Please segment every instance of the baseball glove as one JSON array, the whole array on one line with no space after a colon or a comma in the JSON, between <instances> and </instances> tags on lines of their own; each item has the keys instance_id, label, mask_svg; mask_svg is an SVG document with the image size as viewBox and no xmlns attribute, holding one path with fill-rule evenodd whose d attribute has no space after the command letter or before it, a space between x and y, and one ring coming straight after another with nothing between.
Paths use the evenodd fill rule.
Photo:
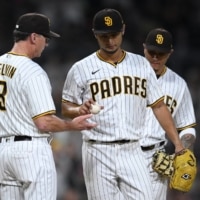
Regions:
<instances>
[{"instance_id":1,"label":"baseball glove","mask_svg":"<svg viewBox=\"0 0 200 200\"><path fill-rule=\"evenodd\" d=\"M170 188L171 188L184 192L188 192L191 188L196 176L197 172L197 168L196 159L193 153L193 152L188 149L184 149L181 153L175 155L173 164L174 170L174 172L170 180Z\"/></svg>"},{"instance_id":2,"label":"baseball glove","mask_svg":"<svg viewBox=\"0 0 200 200\"><path fill-rule=\"evenodd\" d=\"M171 177L174 171L173 162L174 158L174 154L170 155L166 153L163 151L162 151L159 150L154 153L153 158L152 166L155 171L161 175L168 177Z\"/></svg>"}]
</instances>

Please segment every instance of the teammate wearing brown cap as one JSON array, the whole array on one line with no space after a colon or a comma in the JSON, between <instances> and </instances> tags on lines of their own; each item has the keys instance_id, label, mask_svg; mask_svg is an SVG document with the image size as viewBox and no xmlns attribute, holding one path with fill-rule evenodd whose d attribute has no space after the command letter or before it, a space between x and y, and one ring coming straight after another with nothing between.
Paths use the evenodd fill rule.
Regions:
<instances>
[{"instance_id":1,"label":"teammate wearing brown cap","mask_svg":"<svg viewBox=\"0 0 200 200\"><path fill-rule=\"evenodd\" d=\"M49 19L44 15L37 13L29 13L22 15L18 20L14 32L14 38L15 42L11 51L5 54L0 57L0 200L56 200L57 188L57 178L55 166L50 143L53 133L69 130L77 130L90 129L96 126L96 124L92 124L86 121L92 115L81 116L69 122L55 116L56 111L51 92L51 86L49 80L45 71L36 63L32 59L40 56L46 46L49 39L60 37L57 33L51 31L49 25Z\"/></svg>"},{"instance_id":2,"label":"teammate wearing brown cap","mask_svg":"<svg viewBox=\"0 0 200 200\"><path fill-rule=\"evenodd\" d=\"M144 45L144 54L147 59L150 63L156 75L158 80L158 84L161 88L165 95L164 101L171 113L174 119L176 127L179 133L179 137L180 137L185 148L188 148L192 150L196 135L194 127L196 123L195 118L193 106L191 96L187 85L185 81L181 77L165 65L173 51L172 36L170 32L162 28L157 28L150 31L147 36ZM143 151L148 162L148 166L151 177L151 181L153 188L154 200L166 200L167 187L168 183L168 178L164 177L153 171L152 166L152 157L154 153L158 150L164 150L164 146L167 142L164 131L156 119L151 109L147 108L146 112L145 123L143 131L143 137L140 141L141 147Z\"/></svg>"},{"instance_id":3,"label":"teammate wearing brown cap","mask_svg":"<svg viewBox=\"0 0 200 200\"><path fill-rule=\"evenodd\" d=\"M125 25L122 16L117 10L111 9L104 9L95 14L93 21L93 33L99 45L99 50L74 64L67 75L63 90L63 95L62 112L64 116L72 118L81 115L90 113L91 104L96 102L105 108L90 119L93 122L98 122L98 126L95 129L82 131L83 137L82 155L84 176L87 190L88 200L109 200L113 199L146 200L153 200L152 188L149 175L144 157L140 147L139 140L143 131L143 122L145 115L146 106L149 105L153 109L155 114L174 143L177 152L183 148L175 128L169 111L163 101L163 95L159 88L155 75L148 61L144 57L126 51L121 48L123 37L125 30Z\"/></svg>"}]
</instances>

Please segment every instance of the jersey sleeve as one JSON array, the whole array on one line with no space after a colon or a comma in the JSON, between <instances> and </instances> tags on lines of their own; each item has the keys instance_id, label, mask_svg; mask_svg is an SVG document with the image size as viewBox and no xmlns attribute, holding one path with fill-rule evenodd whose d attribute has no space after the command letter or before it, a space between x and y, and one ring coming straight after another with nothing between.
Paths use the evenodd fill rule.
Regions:
<instances>
[{"instance_id":1,"label":"jersey sleeve","mask_svg":"<svg viewBox=\"0 0 200 200\"><path fill-rule=\"evenodd\" d=\"M186 84L185 86L184 93L180 103L179 104L179 108L178 108L176 113L174 117L176 125L179 131L184 130L186 128L192 127L196 125L196 121L194 111L193 104L190 92Z\"/></svg>"},{"instance_id":2,"label":"jersey sleeve","mask_svg":"<svg viewBox=\"0 0 200 200\"><path fill-rule=\"evenodd\" d=\"M32 118L37 118L37 117L42 115L51 114L55 113L55 107L51 92L52 92L50 82L46 74L44 73L37 75L32 77L26 84L26 93L28 101L27 103L28 107L27 109L30 111L30 116L31 114Z\"/></svg>"},{"instance_id":3,"label":"jersey sleeve","mask_svg":"<svg viewBox=\"0 0 200 200\"><path fill-rule=\"evenodd\" d=\"M79 105L82 104L82 94L84 89L82 85L82 88L80 83L81 77L79 72L78 74L78 67L76 67L76 63L69 71L66 77L66 78L63 89L62 96L62 101L69 101L75 103Z\"/></svg>"},{"instance_id":4,"label":"jersey sleeve","mask_svg":"<svg viewBox=\"0 0 200 200\"><path fill-rule=\"evenodd\" d=\"M148 70L147 85L147 104L149 105L146 105L151 107L160 101L164 99L164 95L160 87L157 79L155 73L149 63L147 65Z\"/></svg>"}]
</instances>

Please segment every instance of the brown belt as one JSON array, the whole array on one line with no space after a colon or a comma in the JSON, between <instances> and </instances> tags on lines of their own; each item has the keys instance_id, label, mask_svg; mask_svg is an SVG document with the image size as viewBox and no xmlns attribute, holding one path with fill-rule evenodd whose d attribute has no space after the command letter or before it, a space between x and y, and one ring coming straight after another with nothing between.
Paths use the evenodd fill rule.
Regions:
<instances>
[{"instance_id":1,"label":"brown belt","mask_svg":"<svg viewBox=\"0 0 200 200\"><path fill-rule=\"evenodd\" d=\"M149 146L141 146L141 148L143 151L147 151L152 150L156 147L159 147L165 144L165 141L163 141L158 144L153 145Z\"/></svg>"}]
</instances>

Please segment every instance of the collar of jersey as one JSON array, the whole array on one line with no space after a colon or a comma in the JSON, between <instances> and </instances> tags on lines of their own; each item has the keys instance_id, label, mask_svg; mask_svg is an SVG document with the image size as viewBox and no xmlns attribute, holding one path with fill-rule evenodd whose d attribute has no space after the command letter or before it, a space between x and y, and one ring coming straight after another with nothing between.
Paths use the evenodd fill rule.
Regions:
<instances>
[{"instance_id":1,"label":"collar of jersey","mask_svg":"<svg viewBox=\"0 0 200 200\"><path fill-rule=\"evenodd\" d=\"M23 54L18 54L13 52L9 52L6 54L10 54L18 56L22 56L29 57L27 55Z\"/></svg>"},{"instance_id":2,"label":"collar of jersey","mask_svg":"<svg viewBox=\"0 0 200 200\"><path fill-rule=\"evenodd\" d=\"M162 72L160 73L162 74L156 75L157 77L158 78L162 76L166 73L167 69L167 66L164 66L164 68Z\"/></svg>"},{"instance_id":3,"label":"collar of jersey","mask_svg":"<svg viewBox=\"0 0 200 200\"><path fill-rule=\"evenodd\" d=\"M126 52L123 50L122 49L123 54L121 58L120 57L119 61L115 62L115 63L107 61L103 58L100 56L99 51L96 52L98 58L103 61L108 63L114 66L117 66L117 64L121 63L124 59L126 55Z\"/></svg>"}]
</instances>

